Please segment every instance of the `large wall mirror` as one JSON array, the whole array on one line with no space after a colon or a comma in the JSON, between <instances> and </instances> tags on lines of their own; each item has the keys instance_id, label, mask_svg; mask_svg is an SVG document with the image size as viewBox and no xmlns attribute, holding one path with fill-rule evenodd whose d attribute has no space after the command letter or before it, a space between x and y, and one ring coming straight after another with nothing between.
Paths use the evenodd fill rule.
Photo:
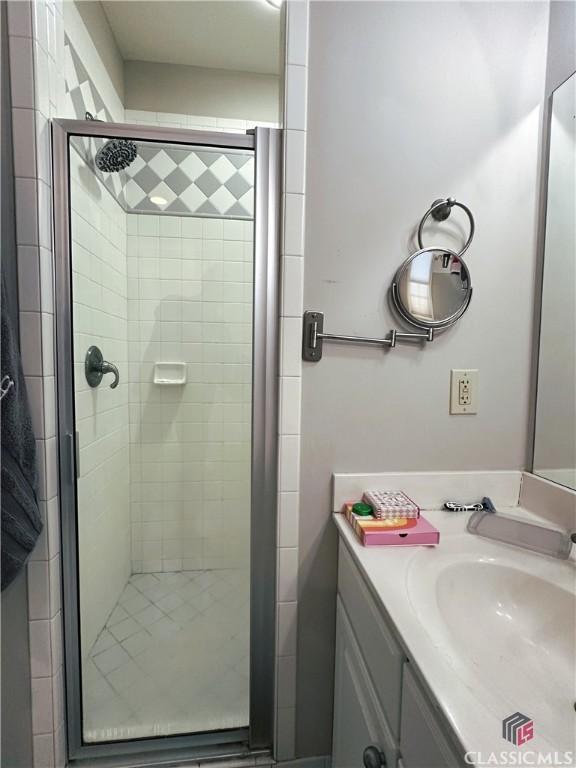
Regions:
<instances>
[{"instance_id":1,"label":"large wall mirror","mask_svg":"<svg viewBox=\"0 0 576 768\"><path fill-rule=\"evenodd\" d=\"M554 91L552 98L546 225L543 280L533 467L534 473L569 487L576 488L576 211L576 72Z\"/></svg>"}]
</instances>

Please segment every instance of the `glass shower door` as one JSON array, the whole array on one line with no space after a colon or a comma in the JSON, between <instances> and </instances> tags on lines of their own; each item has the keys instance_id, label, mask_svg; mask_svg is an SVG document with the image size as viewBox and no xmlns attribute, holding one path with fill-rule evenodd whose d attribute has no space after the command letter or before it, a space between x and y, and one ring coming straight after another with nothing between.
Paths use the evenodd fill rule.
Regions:
<instances>
[{"instance_id":1,"label":"glass shower door","mask_svg":"<svg viewBox=\"0 0 576 768\"><path fill-rule=\"evenodd\" d=\"M197 145L130 137L110 144L107 138L71 134L68 147L70 240L69 249L70 342L73 361L72 391L75 444L75 539L77 676L83 745L215 732L247 733L251 718L251 612L253 512L252 493L253 420L254 322L259 318L255 286L254 209L255 163L253 147Z\"/></svg>"}]
</instances>

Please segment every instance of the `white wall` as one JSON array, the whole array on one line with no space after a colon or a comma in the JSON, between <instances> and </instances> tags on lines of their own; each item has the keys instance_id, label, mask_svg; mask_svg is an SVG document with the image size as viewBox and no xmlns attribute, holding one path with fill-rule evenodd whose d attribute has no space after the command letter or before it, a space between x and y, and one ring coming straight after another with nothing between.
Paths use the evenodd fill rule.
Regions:
<instances>
[{"instance_id":1,"label":"white wall","mask_svg":"<svg viewBox=\"0 0 576 768\"><path fill-rule=\"evenodd\" d=\"M377 3L321 2L311 4L306 217L305 308L325 311L327 332L382 336L397 323L387 304L387 290L396 267L416 248L411 237L420 219L434 198L452 195L468 204L476 217L477 234L467 257L475 292L470 309L459 324L423 350L403 345L387 352L374 348L326 344L322 362L303 364L297 719L297 756L330 753L331 729L336 536L330 518L330 480L332 472L454 469L513 469L522 467L527 439L528 387L531 347L531 310L535 262L536 182L546 57L547 7L544 3L394 2ZM479 413L475 416L449 416L449 369L467 367L480 369Z\"/></svg>"},{"instance_id":2,"label":"white wall","mask_svg":"<svg viewBox=\"0 0 576 768\"><path fill-rule=\"evenodd\" d=\"M574 44L574 40L576 36L576 4L571 0L553 0L549 5L549 29L546 80L546 97L571 75L576 71L576 50Z\"/></svg>"},{"instance_id":3,"label":"white wall","mask_svg":"<svg viewBox=\"0 0 576 768\"><path fill-rule=\"evenodd\" d=\"M249 561L252 287L252 222L202 218L128 214L128 290L129 324L132 551L134 572L145 572L246 567ZM187 382L184 386L161 386L153 384L154 362L186 362Z\"/></svg>"},{"instance_id":4,"label":"white wall","mask_svg":"<svg viewBox=\"0 0 576 768\"><path fill-rule=\"evenodd\" d=\"M279 122L281 106L281 81L278 76L252 73L140 61L126 61L124 69L125 79L125 108L169 113L177 112L215 117L245 119L260 121Z\"/></svg>"},{"instance_id":5,"label":"white wall","mask_svg":"<svg viewBox=\"0 0 576 768\"><path fill-rule=\"evenodd\" d=\"M551 118L550 147L543 288L542 298L534 461L534 471L549 478L574 486L576 476L576 222L576 77L575 75L554 92Z\"/></svg>"},{"instance_id":6,"label":"white wall","mask_svg":"<svg viewBox=\"0 0 576 768\"><path fill-rule=\"evenodd\" d=\"M72 259L73 271L73 303L76 425L79 438L78 521L82 654L84 658L106 621L127 581L131 567L130 534L128 388L126 214L75 150L71 150ZM106 375L98 388L91 388L85 379L84 362L87 349L94 344L100 347L105 359L117 364L120 374L120 385L115 389L110 389L111 375Z\"/></svg>"}]
</instances>

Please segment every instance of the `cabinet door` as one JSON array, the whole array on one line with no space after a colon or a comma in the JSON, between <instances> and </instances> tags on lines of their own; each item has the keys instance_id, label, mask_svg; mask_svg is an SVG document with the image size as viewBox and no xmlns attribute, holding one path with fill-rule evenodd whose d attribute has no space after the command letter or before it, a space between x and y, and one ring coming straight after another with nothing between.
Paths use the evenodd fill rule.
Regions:
<instances>
[{"instance_id":1,"label":"cabinet door","mask_svg":"<svg viewBox=\"0 0 576 768\"><path fill-rule=\"evenodd\" d=\"M457 768L464 765L464 759L460 758L449 742L449 737L430 703L418 683L409 664L406 664L404 669L402 699L402 705L400 749L405 768Z\"/></svg>"},{"instance_id":2,"label":"cabinet door","mask_svg":"<svg viewBox=\"0 0 576 768\"><path fill-rule=\"evenodd\" d=\"M402 668L405 658L404 654L396 642L391 630L381 613L362 576L346 547L341 540L339 552L338 593L351 624L375 690L395 740L398 741L400 732L400 707L402 676Z\"/></svg>"},{"instance_id":3,"label":"cabinet door","mask_svg":"<svg viewBox=\"0 0 576 768\"><path fill-rule=\"evenodd\" d=\"M382 754L381 767L396 768L397 750L371 682L344 608L338 598L337 615L335 697L332 768L362 768L364 751L368 746L376 747Z\"/></svg>"}]
</instances>

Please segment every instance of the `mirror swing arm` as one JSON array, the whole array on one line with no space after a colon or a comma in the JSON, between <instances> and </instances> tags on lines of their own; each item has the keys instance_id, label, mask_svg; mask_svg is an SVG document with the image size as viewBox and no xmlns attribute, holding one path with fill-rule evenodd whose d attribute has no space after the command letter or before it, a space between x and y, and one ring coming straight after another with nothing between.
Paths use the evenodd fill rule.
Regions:
<instances>
[{"instance_id":1,"label":"mirror swing arm","mask_svg":"<svg viewBox=\"0 0 576 768\"><path fill-rule=\"evenodd\" d=\"M390 288L390 292L392 303L400 318L417 329L417 333L393 329L383 338L328 333L324 331L324 313L313 310L305 310L303 318L302 356L304 361L317 362L322 359L323 343L332 341L394 348L398 342L418 342L423 345L434 340L436 331L440 331L453 326L467 310L472 296L469 272L462 256L471 244L475 230L474 218L468 207L452 198L435 200L421 220L418 229L418 242L420 250L408 257L397 271ZM412 314L402 301L400 283L413 261L419 257L437 251L441 253L444 261L448 258L445 269L454 261L460 265L460 275L464 274L465 294L459 306L452 312L438 320L425 320ZM426 221L430 215L437 221L443 221L450 215L452 207L459 207L465 212L469 220L470 232L467 241L459 253L440 247L423 247L422 232Z\"/></svg>"},{"instance_id":2,"label":"mirror swing arm","mask_svg":"<svg viewBox=\"0 0 576 768\"><path fill-rule=\"evenodd\" d=\"M391 348L396 346L397 341L412 341L431 342L434 337L434 330L430 329L425 333L402 332L392 329L385 338L376 338L337 334L324 333L324 313L317 311L305 311L303 321L303 347L302 356L304 361L317 362L322 358L323 346L323 341L336 341L385 346Z\"/></svg>"}]
</instances>

